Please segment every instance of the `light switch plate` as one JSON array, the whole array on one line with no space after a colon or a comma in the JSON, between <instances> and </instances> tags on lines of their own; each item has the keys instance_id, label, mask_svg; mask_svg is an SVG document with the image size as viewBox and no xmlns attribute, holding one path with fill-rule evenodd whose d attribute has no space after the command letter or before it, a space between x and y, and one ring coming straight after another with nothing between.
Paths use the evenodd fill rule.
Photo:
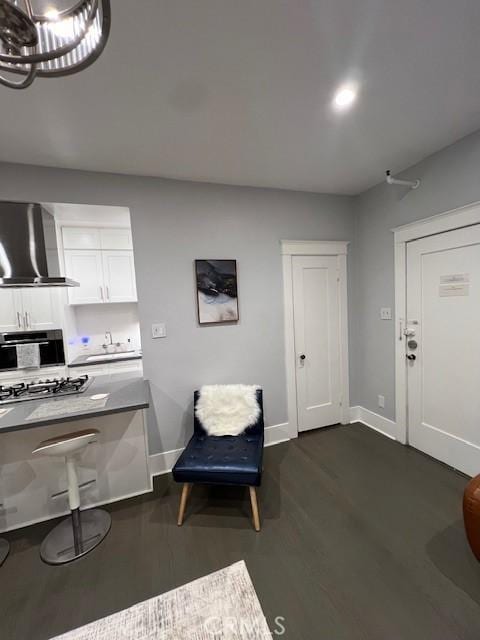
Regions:
<instances>
[{"instance_id":1,"label":"light switch plate","mask_svg":"<svg viewBox=\"0 0 480 640\"><path fill-rule=\"evenodd\" d=\"M156 324L152 324L152 338L162 338L166 337L166 324L164 323L154 323Z\"/></svg>"},{"instance_id":2,"label":"light switch plate","mask_svg":"<svg viewBox=\"0 0 480 640\"><path fill-rule=\"evenodd\" d=\"M392 318L392 309L388 307L386 307L380 309L380 318L383 320L391 320Z\"/></svg>"}]
</instances>

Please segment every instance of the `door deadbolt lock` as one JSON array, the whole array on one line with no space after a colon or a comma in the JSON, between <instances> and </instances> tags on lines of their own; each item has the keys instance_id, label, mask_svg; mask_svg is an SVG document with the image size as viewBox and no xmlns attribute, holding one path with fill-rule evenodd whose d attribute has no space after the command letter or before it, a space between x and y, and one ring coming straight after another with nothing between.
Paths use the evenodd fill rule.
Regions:
<instances>
[{"instance_id":1,"label":"door deadbolt lock","mask_svg":"<svg viewBox=\"0 0 480 640\"><path fill-rule=\"evenodd\" d=\"M301 354L300 356L300 360L303 362L306 358L306 355L305 354Z\"/></svg>"},{"instance_id":2,"label":"door deadbolt lock","mask_svg":"<svg viewBox=\"0 0 480 640\"><path fill-rule=\"evenodd\" d=\"M408 348L413 350L417 349L418 345L417 341L416 340L410 339L407 344Z\"/></svg>"},{"instance_id":3,"label":"door deadbolt lock","mask_svg":"<svg viewBox=\"0 0 480 640\"><path fill-rule=\"evenodd\" d=\"M414 354L408 354L407 353L406 358L411 361L415 361L416 359L416 355Z\"/></svg>"}]
</instances>

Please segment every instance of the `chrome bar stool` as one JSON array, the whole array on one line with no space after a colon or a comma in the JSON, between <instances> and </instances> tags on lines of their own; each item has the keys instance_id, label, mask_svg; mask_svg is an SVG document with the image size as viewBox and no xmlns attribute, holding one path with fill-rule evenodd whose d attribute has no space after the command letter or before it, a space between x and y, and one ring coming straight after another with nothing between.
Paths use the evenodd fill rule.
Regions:
<instances>
[{"instance_id":1,"label":"chrome bar stool","mask_svg":"<svg viewBox=\"0 0 480 640\"><path fill-rule=\"evenodd\" d=\"M1 566L9 554L10 548L8 541L3 538L0 538L0 566Z\"/></svg>"},{"instance_id":2,"label":"chrome bar stool","mask_svg":"<svg viewBox=\"0 0 480 640\"><path fill-rule=\"evenodd\" d=\"M75 457L90 444L96 441L98 430L92 429L68 434L41 442L33 453L65 458L66 464L69 504L71 512L71 516L60 523L48 534L41 544L40 553L42 560L49 564L64 564L85 555L96 547L107 535L111 527L111 515L103 509L91 509L80 512L80 494ZM67 492L62 492L56 496Z\"/></svg>"},{"instance_id":3,"label":"chrome bar stool","mask_svg":"<svg viewBox=\"0 0 480 640\"><path fill-rule=\"evenodd\" d=\"M3 538L0 538L0 566L3 564L6 559L8 555L10 550L10 546L7 540ZM3 507L3 504L0 504L0 507Z\"/></svg>"}]
</instances>

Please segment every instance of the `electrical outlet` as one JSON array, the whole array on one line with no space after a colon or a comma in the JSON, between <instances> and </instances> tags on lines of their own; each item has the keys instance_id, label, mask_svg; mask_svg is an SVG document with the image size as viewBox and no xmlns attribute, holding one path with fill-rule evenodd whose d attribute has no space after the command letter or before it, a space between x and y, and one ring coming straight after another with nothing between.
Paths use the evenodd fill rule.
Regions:
<instances>
[{"instance_id":1,"label":"electrical outlet","mask_svg":"<svg viewBox=\"0 0 480 640\"><path fill-rule=\"evenodd\" d=\"M392 309L388 307L386 307L380 309L380 318L383 320L391 320L392 318Z\"/></svg>"},{"instance_id":2,"label":"electrical outlet","mask_svg":"<svg viewBox=\"0 0 480 640\"><path fill-rule=\"evenodd\" d=\"M162 338L166 337L166 324L164 323L157 323L152 325L151 329L152 333L152 338Z\"/></svg>"},{"instance_id":3,"label":"electrical outlet","mask_svg":"<svg viewBox=\"0 0 480 640\"><path fill-rule=\"evenodd\" d=\"M382 395L378 395L378 407L380 408L384 408L385 406L385 397Z\"/></svg>"}]
</instances>

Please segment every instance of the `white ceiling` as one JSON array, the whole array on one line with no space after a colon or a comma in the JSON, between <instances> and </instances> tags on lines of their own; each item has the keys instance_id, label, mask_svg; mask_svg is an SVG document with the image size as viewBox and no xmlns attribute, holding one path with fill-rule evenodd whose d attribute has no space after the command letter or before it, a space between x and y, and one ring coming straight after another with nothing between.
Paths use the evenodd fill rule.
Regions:
<instances>
[{"instance_id":1,"label":"white ceiling","mask_svg":"<svg viewBox=\"0 0 480 640\"><path fill-rule=\"evenodd\" d=\"M480 4L479 0L119 0L112 0L112 35L104 53L90 69L65 79L38 79L30 89L16 92L0 86L0 160L55 166L246 185L268 186L333 193L357 193L382 180L385 169L400 170L480 127ZM352 80L362 89L355 109L340 116L332 113L329 102L337 85Z\"/></svg>"}]
</instances>

